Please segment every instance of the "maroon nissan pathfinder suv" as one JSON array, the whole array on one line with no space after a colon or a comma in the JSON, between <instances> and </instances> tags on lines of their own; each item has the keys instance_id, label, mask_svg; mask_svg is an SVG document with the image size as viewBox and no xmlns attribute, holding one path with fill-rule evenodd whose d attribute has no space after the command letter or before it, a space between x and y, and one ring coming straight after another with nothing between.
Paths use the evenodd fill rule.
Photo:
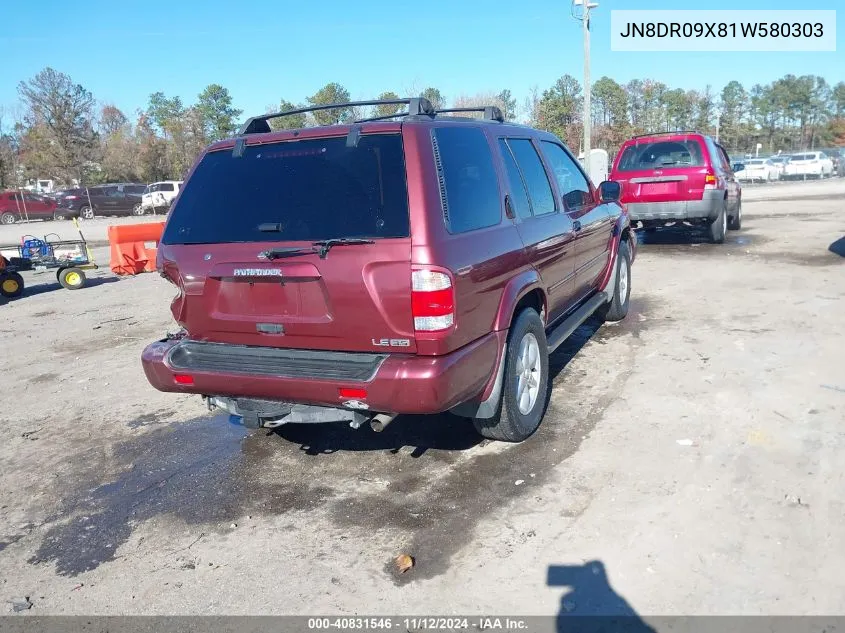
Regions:
<instances>
[{"instance_id":1,"label":"maroon nissan pathfinder suv","mask_svg":"<svg viewBox=\"0 0 845 633\"><path fill-rule=\"evenodd\" d=\"M472 420L482 436L507 441L523 441L538 428L550 397L549 355L593 312L610 321L627 315L635 243L616 183L604 182L596 189L569 150L552 134L504 121L498 107L481 108L479 120L436 109L424 98L312 107L345 112L351 107L390 103L408 108L395 115L295 130L271 131L268 120L299 111L250 118L236 138L214 143L199 157L173 205L158 250L158 269L176 288L171 312L182 330L146 347L141 360L149 382L161 391L203 394L210 408L221 408L251 428L297 423L348 421L355 429L366 422L379 431L400 414L433 414L449 411Z\"/></svg>"}]
</instances>

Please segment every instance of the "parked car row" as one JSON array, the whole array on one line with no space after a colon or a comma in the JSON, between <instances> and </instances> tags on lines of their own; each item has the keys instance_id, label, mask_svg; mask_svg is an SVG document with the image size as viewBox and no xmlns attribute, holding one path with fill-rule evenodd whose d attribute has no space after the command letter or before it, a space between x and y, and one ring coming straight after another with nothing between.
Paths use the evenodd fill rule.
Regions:
<instances>
[{"instance_id":1,"label":"parked car row","mask_svg":"<svg viewBox=\"0 0 845 633\"><path fill-rule=\"evenodd\" d=\"M147 185L136 183L111 183L94 186L61 190L47 194L38 194L25 191L8 191L0 193L0 224L11 224L21 220L48 219L60 220L74 218L91 219L97 216L139 216L149 213L165 213L178 193L182 181L162 181Z\"/></svg>"},{"instance_id":2,"label":"parked car row","mask_svg":"<svg viewBox=\"0 0 845 633\"><path fill-rule=\"evenodd\" d=\"M747 159L733 166L737 180L752 182L756 181L767 182L783 180L811 178L822 179L842 174L841 167L841 159L839 151L835 150L831 152L817 151L804 152L790 155L782 155L765 158L755 158Z\"/></svg>"}]
</instances>

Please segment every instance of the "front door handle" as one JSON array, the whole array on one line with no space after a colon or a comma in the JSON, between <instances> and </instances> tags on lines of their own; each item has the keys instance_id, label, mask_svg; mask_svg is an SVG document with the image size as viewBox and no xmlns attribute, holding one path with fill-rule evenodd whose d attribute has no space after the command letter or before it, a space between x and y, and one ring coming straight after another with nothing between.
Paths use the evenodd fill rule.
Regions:
<instances>
[{"instance_id":1,"label":"front door handle","mask_svg":"<svg viewBox=\"0 0 845 633\"><path fill-rule=\"evenodd\" d=\"M580 231L582 227L580 222L579 220L575 220L574 222L573 220L573 227L574 231Z\"/></svg>"}]
</instances>

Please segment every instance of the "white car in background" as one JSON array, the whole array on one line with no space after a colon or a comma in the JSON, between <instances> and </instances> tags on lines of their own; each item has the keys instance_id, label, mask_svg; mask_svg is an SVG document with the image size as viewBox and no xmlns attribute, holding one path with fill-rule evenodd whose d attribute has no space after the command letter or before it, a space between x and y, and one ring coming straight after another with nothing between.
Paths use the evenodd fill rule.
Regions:
<instances>
[{"instance_id":1,"label":"white car in background","mask_svg":"<svg viewBox=\"0 0 845 633\"><path fill-rule=\"evenodd\" d=\"M817 151L795 154L791 155L784 168L783 175L784 179L796 179L809 177L821 179L832 176L834 170L833 161L823 152Z\"/></svg>"},{"instance_id":2,"label":"white car in background","mask_svg":"<svg viewBox=\"0 0 845 633\"><path fill-rule=\"evenodd\" d=\"M142 196L141 205L143 213L152 212L166 212L178 194L182 185L182 181L160 181L148 185Z\"/></svg>"},{"instance_id":3,"label":"white car in background","mask_svg":"<svg viewBox=\"0 0 845 633\"><path fill-rule=\"evenodd\" d=\"M756 181L767 182L778 180L780 171L777 165L770 160L765 158L750 158L743 161L743 168L735 173L736 179L740 181L747 181L752 182Z\"/></svg>"},{"instance_id":4,"label":"white car in background","mask_svg":"<svg viewBox=\"0 0 845 633\"><path fill-rule=\"evenodd\" d=\"M768 160L772 162L773 166L776 168L777 172L778 179L782 179L783 177L784 168L789 159L789 155L776 155L768 157Z\"/></svg>"}]
</instances>

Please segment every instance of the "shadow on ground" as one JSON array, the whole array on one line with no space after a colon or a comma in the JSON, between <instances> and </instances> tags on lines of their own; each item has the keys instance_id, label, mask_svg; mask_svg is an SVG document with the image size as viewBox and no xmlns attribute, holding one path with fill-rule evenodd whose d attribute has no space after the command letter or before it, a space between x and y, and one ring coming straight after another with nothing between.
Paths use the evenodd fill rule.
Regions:
<instances>
[{"instance_id":1,"label":"shadow on ground","mask_svg":"<svg viewBox=\"0 0 845 633\"><path fill-rule=\"evenodd\" d=\"M64 289L55 279L55 275L45 275L43 279L39 276L28 276L24 278L25 286L23 294L19 297L14 299L6 299L0 298L0 301L18 302L32 297L51 292ZM119 277L111 276L103 276L101 277L88 277L85 286L73 292L83 291L103 285L120 281Z\"/></svg>"},{"instance_id":2,"label":"shadow on ground","mask_svg":"<svg viewBox=\"0 0 845 633\"><path fill-rule=\"evenodd\" d=\"M557 621L557 629L559 633L622 631L628 633L654 633L655 629L649 626L626 600L614 590L610 584L604 564L596 560L577 565L552 565L547 570L547 587L565 587L568 591L562 596Z\"/></svg>"}]
</instances>

